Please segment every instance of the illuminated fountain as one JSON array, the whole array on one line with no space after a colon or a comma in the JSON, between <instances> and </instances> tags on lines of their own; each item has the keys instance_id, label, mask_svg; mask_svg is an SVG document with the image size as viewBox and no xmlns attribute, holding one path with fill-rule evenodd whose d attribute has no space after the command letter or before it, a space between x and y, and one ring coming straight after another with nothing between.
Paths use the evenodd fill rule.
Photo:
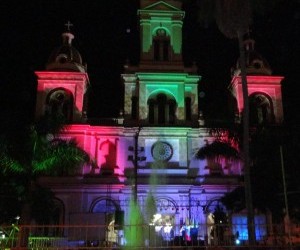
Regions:
<instances>
[{"instance_id":1,"label":"illuminated fountain","mask_svg":"<svg viewBox=\"0 0 300 250\"><path fill-rule=\"evenodd\" d=\"M125 229L126 246L125 248L131 249L146 246L151 244L151 240L154 238L155 234L153 223L154 217L157 211L155 199L153 194L155 187L157 184L157 179L155 171L151 173L149 180L149 184L150 186L144 206L143 214L141 208L138 201L136 203L133 196L131 197L129 207L129 216L128 225ZM152 170L154 170L159 164L152 164Z\"/></svg>"},{"instance_id":2,"label":"illuminated fountain","mask_svg":"<svg viewBox=\"0 0 300 250\"><path fill-rule=\"evenodd\" d=\"M144 231L143 229L144 221L142 213L138 203L135 202L133 198L130 199L129 210L129 215L128 226L125 227L126 248L131 249L135 247L140 247L144 246Z\"/></svg>"}]
</instances>

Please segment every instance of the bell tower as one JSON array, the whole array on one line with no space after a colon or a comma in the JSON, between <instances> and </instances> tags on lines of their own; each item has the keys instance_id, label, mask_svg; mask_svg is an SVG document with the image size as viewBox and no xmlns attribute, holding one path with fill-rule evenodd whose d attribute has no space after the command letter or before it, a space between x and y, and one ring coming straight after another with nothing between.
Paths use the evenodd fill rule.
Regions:
<instances>
[{"instance_id":1,"label":"bell tower","mask_svg":"<svg viewBox=\"0 0 300 250\"><path fill-rule=\"evenodd\" d=\"M140 8L137 13L139 18L140 30L140 61L139 66L125 65L125 74L122 75L124 81L125 87L124 119L125 125L156 126L197 126L198 116L198 82L201 78L196 74L197 70L195 67L185 67L182 58L182 29L185 12L181 10L181 4L179 1L169 0L164 1L140 0Z\"/></svg>"},{"instance_id":2,"label":"bell tower","mask_svg":"<svg viewBox=\"0 0 300 250\"><path fill-rule=\"evenodd\" d=\"M36 112L36 119L46 113L54 113L62 115L67 123L80 123L85 118L86 112L86 92L89 81L86 71L86 67L82 62L81 54L72 46L72 40L74 39L74 35L70 31L70 26L73 26L69 21L66 25L67 29L62 35L62 45L55 49L50 56L45 71L34 72L38 78Z\"/></svg>"},{"instance_id":3,"label":"bell tower","mask_svg":"<svg viewBox=\"0 0 300 250\"><path fill-rule=\"evenodd\" d=\"M269 124L279 124L283 122L283 110L282 101L281 82L284 78L281 76L273 76L272 71L267 61L254 49L255 41L252 39L248 39L244 41L245 47L246 68L249 102L249 111L250 125ZM242 82L240 74L241 73L239 60L233 70L233 75L231 83L229 87L236 99L237 113L239 115L243 112L243 103Z\"/></svg>"},{"instance_id":4,"label":"bell tower","mask_svg":"<svg viewBox=\"0 0 300 250\"><path fill-rule=\"evenodd\" d=\"M137 12L140 19L141 52L141 60L140 67L148 69L155 65L159 65L166 69L178 70L183 67L182 58L182 30L184 14L181 10L181 4L176 1L141 1L141 9Z\"/></svg>"}]
</instances>

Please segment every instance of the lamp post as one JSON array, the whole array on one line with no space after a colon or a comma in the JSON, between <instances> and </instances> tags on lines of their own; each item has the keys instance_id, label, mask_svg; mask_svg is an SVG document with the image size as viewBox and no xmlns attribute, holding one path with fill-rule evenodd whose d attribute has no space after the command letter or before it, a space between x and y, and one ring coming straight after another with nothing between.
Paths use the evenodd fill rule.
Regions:
<instances>
[{"instance_id":1,"label":"lamp post","mask_svg":"<svg viewBox=\"0 0 300 250\"><path fill-rule=\"evenodd\" d=\"M135 204L137 204L137 200L138 186L137 188L138 182L138 150L138 138L140 130L140 127L136 133L135 132L134 141L135 141L134 145L134 160L133 158L134 166L134 198Z\"/></svg>"},{"instance_id":2,"label":"lamp post","mask_svg":"<svg viewBox=\"0 0 300 250\"><path fill-rule=\"evenodd\" d=\"M291 244L291 236L290 223L289 208L288 204L287 189L286 185L285 170L284 166L283 151L282 146L280 146L280 150L281 166L282 175L283 183L284 198L285 204L286 213L287 223L287 229L289 245Z\"/></svg>"},{"instance_id":3,"label":"lamp post","mask_svg":"<svg viewBox=\"0 0 300 250\"><path fill-rule=\"evenodd\" d=\"M138 127L138 129L135 134L134 137L134 147L130 146L128 149L129 151L133 151L133 155L129 155L128 158L133 163L134 167L134 182L133 186L134 186L133 192L134 196L134 201L136 205L137 203L138 185L138 162L146 160L146 157L140 157L138 156L139 152L143 152L145 148L141 147L139 149L138 144L138 140L141 127Z\"/></svg>"}]
</instances>

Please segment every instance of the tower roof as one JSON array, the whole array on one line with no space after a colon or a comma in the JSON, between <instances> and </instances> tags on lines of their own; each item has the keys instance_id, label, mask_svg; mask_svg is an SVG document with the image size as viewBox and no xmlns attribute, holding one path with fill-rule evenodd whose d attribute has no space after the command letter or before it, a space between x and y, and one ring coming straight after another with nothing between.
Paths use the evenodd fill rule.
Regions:
<instances>
[{"instance_id":1,"label":"tower roof","mask_svg":"<svg viewBox=\"0 0 300 250\"><path fill-rule=\"evenodd\" d=\"M161 1L153 0L141 0L141 5L140 3L141 9L148 10L152 10L169 11L180 11L182 3L180 1L168 0Z\"/></svg>"},{"instance_id":2,"label":"tower roof","mask_svg":"<svg viewBox=\"0 0 300 250\"><path fill-rule=\"evenodd\" d=\"M254 49L255 41L252 39L248 39L244 41L245 49L246 69L247 75L271 75L272 71L270 66L267 60L259 53ZM240 75L240 64L239 60L238 60L234 69L233 70L233 75Z\"/></svg>"},{"instance_id":3,"label":"tower roof","mask_svg":"<svg viewBox=\"0 0 300 250\"><path fill-rule=\"evenodd\" d=\"M79 53L77 49L72 46L72 40L74 39L74 35L70 32L70 26L73 26L72 25L69 21L66 25L68 30L62 33L62 37L62 45L53 50L53 51L50 56L46 65L46 69L48 70L57 71L69 71L86 72L86 67L83 65L82 60L81 54Z\"/></svg>"}]
</instances>

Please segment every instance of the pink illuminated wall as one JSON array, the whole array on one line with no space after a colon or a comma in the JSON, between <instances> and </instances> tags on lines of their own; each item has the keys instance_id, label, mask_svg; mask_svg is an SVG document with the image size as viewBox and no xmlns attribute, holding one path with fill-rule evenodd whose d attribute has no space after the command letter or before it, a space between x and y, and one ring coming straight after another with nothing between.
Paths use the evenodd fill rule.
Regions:
<instances>
[{"instance_id":1,"label":"pink illuminated wall","mask_svg":"<svg viewBox=\"0 0 300 250\"><path fill-rule=\"evenodd\" d=\"M278 76L247 76L248 86L248 96L254 93L263 93L270 98L272 102L273 110L275 118L275 123L281 123L283 120L282 94L281 89L281 82L284 77ZM239 114L241 114L243 107L243 103L242 82L240 76L235 76L232 80L231 84L235 96L237 101L237 106Z\"/></svg>"},{"instance_id":2,"label":"pink illuminated wall","mask_svg":"<svg viewBox=\"0 0 300 250\"><path fill-rule=\"evenodd\" d=\"M124 148L128 148L125 140L119 137L119 136L122 131L122 127L93 126L87 125L69 125L64 131L63 136L66 138L75 138L79 146L85 150L91 157L95 162L98 168L96 169L90 169L86 168L84 174L88 174L93 172L94 174L107 173L112 173L120 175L124 175L124 167L126 163L127 152L122 151Z\"/></svg>"},{"instance_id":3,"label":"pink illuminated wall","mask_svg":"<svg viewBox=\"0 0 300 250\"><path fill-rule=\"evenodd\" d=\"M88 84L89 82L87 73L73 72L48 72L35 72L38 78L37 94L36 113L36 117L43 115L46 109L46 101L48 94L52 91L56 89L65 89L70 92L73 96L74 101L73 112L73 121L79 121L81 118L83 110L84 96Z\"/></svg>"}]
</instances>

